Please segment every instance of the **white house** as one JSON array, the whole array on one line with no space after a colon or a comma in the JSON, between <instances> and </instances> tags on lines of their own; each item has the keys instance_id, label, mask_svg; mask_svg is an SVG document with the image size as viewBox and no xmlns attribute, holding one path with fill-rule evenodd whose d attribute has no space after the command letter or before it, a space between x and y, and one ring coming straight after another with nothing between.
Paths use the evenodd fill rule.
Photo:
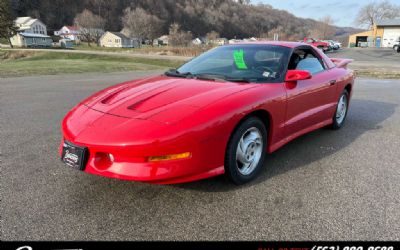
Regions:
<instances>
[{"instance_id":1,"label":"white house","mask_svg":"<svg viewBox=\"0 0 400 250\"><path fill-rule=\"evenodd\" d=\"M198 45L197 46L202 44L203 43L201 39L200 38L196 38L192 40L192 44L194 45Z\"/></svg>"},{"instance_id":2,"label":"white house","mask_svg":"<svg viewBox=\"0 0 400 250\"><path fill-rule=\"evenodd\" d=\"M168 35L164 35L160 37L159 38L154 40L153 43L154 46L169 45L169 37Z\"/></svg>"},{"instance_id":3,"label":"white house","mask_svg":"<svg viewBox=\"0 0 400 250\"><path fill-rule=\"evenodd\" d=\"M139 43L137 39L128 38L128 37L123 34L119 32L111 32L107 31L109 32L104 33L102 37L100 39L100 46L103 47L127 48L134 48L139 47Z\"/></svg>"},{"instance_id":4,"label":"white house","mask_svg":"<svg viewBox=\"0 0 400 250\"><path fill-rule=\"evenodd\" d=\"M14 22L16 27L18 27L18 32L47 35L47 29L45 24L40 21L40 20L29 17L18 17Z\"/></svg>"},{"instance_id":5,"label":"white house","mask_svg":"<svg viewBox=\"0 0 400 250\"><path fill-rule=\"evenodd\" d=\"M51 47L52 43L51 37L47 35L47 29L45 24L39 20L29 17L19 17L13 22L18 29L17 34L10 39L13 46L20 47Z\"/></svg>"},{"instance_id":6,"label":"white house","mask_svg":"<svg viewBox=\"0 0 400 250\"><path fill-rule=\"evenodd\" d=\"M76 26L64 26L58 31L54 31L54 35L59 36L65 39L68 39L72 41L79 42L80 38L79 39L80 32L78 27Z\"/></svg>"},{"instance_id":7,"label":"white house","mask_svg":"<svg viewBox=\"0 0 400 250\"><path fill-rule=\"evenodd\" d=\"M225 38L219 38L209 41L210 43L214 45L221 46L229 43L229 41Z\"/></svg>"}]
</instances>

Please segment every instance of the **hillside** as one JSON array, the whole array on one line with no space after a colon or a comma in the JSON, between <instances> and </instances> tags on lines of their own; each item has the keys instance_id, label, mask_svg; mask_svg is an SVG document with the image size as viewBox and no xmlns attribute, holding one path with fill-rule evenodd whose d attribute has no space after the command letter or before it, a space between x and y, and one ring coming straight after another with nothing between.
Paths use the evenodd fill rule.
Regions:
<instances>
[{"instance_id":1,"label":"hillside","mask_svg":"<svg viewBox=\"0 0 400 250\"><path fill-rule=\"evenodd\" d=\"M282 40L298 40L310 34L318 23L316 20L299 18L285 11L275 9L269 5L254 5L242 3L247 1L219 0L116 0L111 1L103 0L86 0L76 1L54 0L11 0L14 16L32 16L40 19L47 24L49 32L56 30L65 25L73 24L74 17L85 9L91 10L94 14L102 16L106 20L105 30L119 31L123 28L121 20L124 9L140 7L162 20L161 33L168 33L169 26L173 23L179 23L184 30L191 31L194 36L203 36L209 32L216 31L223 37L229 38L260 37L270 38L277 32ZM359 31L354 29L333 27L334 31L332 35L337 36L345 36L349 33L353 33Z\"/></svg>"}]
</instances>

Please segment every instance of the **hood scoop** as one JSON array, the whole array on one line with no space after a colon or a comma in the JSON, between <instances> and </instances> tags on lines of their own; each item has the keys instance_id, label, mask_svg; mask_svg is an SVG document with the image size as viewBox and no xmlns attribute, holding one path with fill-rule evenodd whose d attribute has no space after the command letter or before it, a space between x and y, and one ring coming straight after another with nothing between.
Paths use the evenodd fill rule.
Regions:
<instances>
[{"instance_id":1,"label":"hood scoop","mask_svg":"<svg viewBox=\"0 0 400 250\"><path fill-rule=\"evenodd\" d=\"M164 90L146 97L145 97L142 99L137 101L129 106L128 107L129 110L133 110L138 112L142 112L142 110L140 110L140 106L141 107L148 101L158 96L159 96L173 88L169 88L165 90ZM153 109L155 108L159 108L157 107L153 107ZM163 106L162 104L161 106Z\"/></svg>"},{"instance_id":2,"label":"hood scoop","mask_svg":"<svg viewBox=\"0 0 400 250\"><path fill-rule=\"evenodd\" d=\"M111 103L116 96L120 93L124 91L130 87L126 87L121 89L120 89L117 91L113 93L112 93L108 96L102 100L101 101L102 104L111 104Z\"/></svg>"},{"instance_id":3,"label":"hood scoop","mask_svg":"<svg viewBox=\"0 0 400 250\"><path fill-rule=\"evenodd\" d=\"M119 87L115 89L111 89L99 94L88 103L88 107L107 114L136 119L153 119L163 122L167 122L175 121L192 114L197 110L232 94L252 87L251 85L247 85L226 82L222 83L192 79L171 78L162 76L146 79L145 81L128 83L124 86ZM169 117L164 119L163 117Z\"/></svg>"}]
</instances>

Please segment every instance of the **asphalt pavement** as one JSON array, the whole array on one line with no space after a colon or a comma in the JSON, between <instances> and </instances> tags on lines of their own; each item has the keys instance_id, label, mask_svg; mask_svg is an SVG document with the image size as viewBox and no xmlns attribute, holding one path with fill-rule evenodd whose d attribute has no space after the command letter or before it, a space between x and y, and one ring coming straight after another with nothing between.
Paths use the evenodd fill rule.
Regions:
<instances>
[{"instance_id":1,"label":"asphalt pavement","mask_svg":"<svg viewBox=\"0 0 400 250\"><path fill-rule=\"evenodd\" d=\"M162 186L108 179L90 175L70 169L59 161L58 148L61 137L60 123L64 115L77 103L94 92L110 85L157 72L131 72L126 73L67 75L0 79L0 188L1 240L400 240L400 80L382 80L358 79L354 91L354 96L346 125L340 132L322 129L297 139L268 157L260 178L248 185L237 187L220 177L187 184Z\"/></svg>"},{"instance_id":2,"label":"asphalt pavement","mask_svg":"<svg viewBox=\"0 0 400 250\"><path fill-rule=\"evenodd\" d=\"M350 65L351 69L364 70L368 70L384 72L387 71L400 72L400 54L395 52L392 48L350 48L352 49L345 48L337 51L333 51L328 53L327 55L332 58L350 58L354 60Z\"/></svg>"}]
</instances>

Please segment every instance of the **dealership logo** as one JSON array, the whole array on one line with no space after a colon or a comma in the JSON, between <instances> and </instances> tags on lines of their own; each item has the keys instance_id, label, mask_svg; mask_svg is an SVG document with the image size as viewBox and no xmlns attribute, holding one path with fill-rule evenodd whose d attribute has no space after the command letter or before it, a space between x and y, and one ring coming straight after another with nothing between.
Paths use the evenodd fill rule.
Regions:
<instances>
[{"instance_id":1,"label":"dealership logo","mask_svg":"<svg viewBox=\"0 0 400 250\"><path fill-rule=\"evenodd\" d=\"M64 159L74 163L77 163L78 161L78 156L74 154L69 152L69 150L67 150L65 154Z\"/></svg>"},{"instance_id":2,"label":"dealership logo","mask_svg":"<svg viewBox=\"0 0 400 250\"><path fill-rule=\"evenodd\" d=\"M33 250L33 248L29 246L23 246L16 249L17 250ZM66 250L84 250L82 249L63 249Z\"/></svg>"},{"instance_id":3,"label":"dealership logo","mask_svg":"<svg viewBox=\"0 0 400 250\"><path fill-rule=\"evenodd\" d=\"M16 249L17 250L33 250L32 247L28 246L23 246Z\"/></svg>"}]
</instances>

